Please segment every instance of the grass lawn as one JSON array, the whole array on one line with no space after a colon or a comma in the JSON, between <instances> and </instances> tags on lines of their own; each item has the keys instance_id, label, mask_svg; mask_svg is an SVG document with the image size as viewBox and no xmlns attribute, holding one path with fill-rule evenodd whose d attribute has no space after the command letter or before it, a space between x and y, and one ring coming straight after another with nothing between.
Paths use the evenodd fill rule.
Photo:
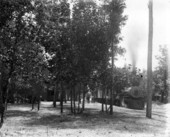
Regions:
<instances>
[{"instance_id":1,"label":"grass lawn","mask_svg":"<svg viewBox=\"0 0 170 137\"><path fill-rule=\"evenodd\" d=\"M159 104L153 103L153 107L152 120L145 117L146 110L136 110L113 106L114 113L112 116L108 114L101 112L101 104L97 103L86 104L86 110L83 114L79 115L75 115L70 114L69 104L65 104L64 114L60 115L60 110L59 105L56 109L52 107L52 102L42 102L41 105L40 111L35 110L31 111L31 105L27 104L23 105L9 105L8 110L6 114L6 118L3 126L0 130L0 137L126 137L170 137L170 126L169 128L170 122L169 116L170 108L170 104Z\"/></svg>"}]
</instances>

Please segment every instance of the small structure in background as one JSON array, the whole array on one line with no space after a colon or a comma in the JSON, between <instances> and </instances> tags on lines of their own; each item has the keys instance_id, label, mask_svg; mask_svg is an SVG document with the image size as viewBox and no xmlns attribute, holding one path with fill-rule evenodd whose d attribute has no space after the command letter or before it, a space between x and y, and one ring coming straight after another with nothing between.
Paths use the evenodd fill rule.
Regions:
<instances>
[{"instance_id":1,"label":"small structure in background","mask_svg":"<svg viewBox=\"0 0 170 137\"><path fill-rule=\"evenodd\" d=\"M145 105L145 96L144 92L140 86L131 86L133 87L125 88L125 89L120 96L121 106L122 106L133 109L144 109Z\"/></svg>"}]
</instances>

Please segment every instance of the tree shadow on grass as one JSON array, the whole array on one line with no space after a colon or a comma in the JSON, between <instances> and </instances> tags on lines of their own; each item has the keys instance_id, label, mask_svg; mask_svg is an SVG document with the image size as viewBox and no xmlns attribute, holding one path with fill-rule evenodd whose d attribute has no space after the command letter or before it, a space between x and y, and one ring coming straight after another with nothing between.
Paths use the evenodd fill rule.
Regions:
<instances>
[{"instance_id":1,"label":"tree shadow on grass","mask_svg":"<svg viewBox=\"0 0 170 137\"><path fill-rule=\"evenodd\" d=\"M8 110L6 114L7 119L8 118L13 117L21 117L19 116L23 117L32 118L32 117L37 115L37 112L32 111L28 111L14 110Z\"/></svg>"},{"instance_id":2,"label":"tree shadow on grass","mask_svg":"<svg viewBox=\"0 0 170 137\"><path fill-rule=\"evenodd\" d=\"M105 128L109 130L118 130L121 132L127 132L144 133L142 132L149 133L156 133L160 131L164 131L166 127L166 123L165 118L158 118L163 116L159 115L155 115L158 113L153 112L153 119L147 119L145 116L145 112L143 111L124 109L126 108L121 108L115 111L113 115L110 115L102 112L97 108L86 108L84 113L75 115L71 114L65 113L61 116L59 112L60 106L57 106L57 108L53 108L52 106L44 107L46 106L42 107L40 111L32 111L24 110L26 111L18 110L8 110L7 114L7 118L10 117L15 117L20 116L29 118L29 120L24 120L23 118L22 123L27 127L31 127L48 126L49 128L56 129L103 129ZM65 105L63 109L68 111L66 112L70 112L70 107L69 105ZM42 114L41 110L47 112L43 114ZM54 113L49 113L49 111L53 111ZM58 113L55 114L54 109Z\"/></svg>"},{"instance_id":3,"label":"tree shadow on grass","mask_svg":"<svg viewBox=\"0 0 170 137\"><path fill-rule=\"evenodd\" d=\"M101 129L105 128L109 130L118 130L122 132L127 132L127 130L130 132L135 132L142 133L140 132L151 133L156 133L165 129L165 122L157 119L148 119L144 117L146 116L138 116L140 115L135 116L129 115L125 113L116 112L115 111L113 116L103 113L95 111L92 113L88 111L86 111L82 114L78 115L67 114L63 115L45 115L40 118L30 120L30 121L25 122L26 127L27 126L47 126L51 128L60 129Z\"/></svg>"},{"instance_id":4,"label":"tree shadow on grass","mask_svg":"<svg viewBox=\"0 0 170 137\"><path fill-rule=\"evenodd\" d=\"M55 111L60 111L60 107L61 109L60 105L56 105L55 109L52 104L51 106L47 106L43 107L45 106L41 107L44 108L48 111L52 111L57 110ZM64 111L72 113L71 112L70 104L64 104L63 109ZM98 113L99 109L97 108L85 108L85 111L90 113L95 112L93 111L97 111ZM78 109L78 107L76 107L76 112ZM80 108L81 110L81 107ZM92 112L91 112L91 111L92 111Z\"/></svg>"}]
</instances>

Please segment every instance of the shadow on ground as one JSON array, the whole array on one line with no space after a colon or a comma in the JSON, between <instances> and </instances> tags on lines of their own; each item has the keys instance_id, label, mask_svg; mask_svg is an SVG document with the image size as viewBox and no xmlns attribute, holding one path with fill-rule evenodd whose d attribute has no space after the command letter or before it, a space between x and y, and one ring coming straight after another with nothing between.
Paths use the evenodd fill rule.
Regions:
<instances>
[{"instance_id":1,"label":"shadow on ground","mask_svg":"<svg viewBox=\"0 0 170 137\"><path fill-rule=\"evenodd\" d=\"M7 114L6 112L6 116L7 118L14 117L24 117L31 118L37 116L37 112L29 111L13 110L8 110Z\"/></svg>"},{"instance_id":2,"label":"shadow on ground","mask_svg":"<svg viewBox=\"0 0 170 137\"><path fill-rule=\"evenodd\" d=\"M159 118L164 116L165 115L160 115L155 112L153 114L154 119L147 119L145 116L145 111L131 110L124 108L120 108L119 111L115 111L113 115L105 114L107 113L100 112L100 110L96 108L87 108L85 112L82 114L77 115L67 114L60 115L60 113L54 113L52 114L47 112L52 111L59 111L60 106L56 108L50 107L43 107L39 112L37 111L30 111L12 110L8 110L7 114L7 118L17 117L17 116L30 118L28 119L30 120L25 120L25 122L23 118L22 122L25 126L29 127L48 126L49 128L64 129L102 129L104 128L112 130L118 130L121 132L140 132L151 133L155 132L155 133L163 131L166 127L166 122L165 118ZM65 106L64 109L69 110L69 106ZM46 113L42 114L43 111L46 111Z\"/></svg>"}]
</instances>

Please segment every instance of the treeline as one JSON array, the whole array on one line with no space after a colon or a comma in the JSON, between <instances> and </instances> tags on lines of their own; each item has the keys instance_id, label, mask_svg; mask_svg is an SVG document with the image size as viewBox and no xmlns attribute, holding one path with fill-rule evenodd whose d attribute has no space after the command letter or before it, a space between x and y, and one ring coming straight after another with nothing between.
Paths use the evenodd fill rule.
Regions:
<instances>
[{"instance_id":1,"label":"treeline","mask_svg":"<svg viewBox=\"0 0 170 137\"><path fill-rule=\"evenodd\" d=\"M61 112L63 112L63 103L66 90L66 86L69 90L71 97L71 102L72 112L79 113L83 111L84 107L84 103L81 110L79 103L77 108L75 101L80 100L82 94L84 101L87 90L87 85L91 85L91 88L97 87L110 88L116 85L114 81L110 81L111 68L110 61L112 54L111 50L113 46L114 57L118 54L123 54L124 50L117 45L122 39L120 34L122 26L124 25L127 18L123 13L125 6L124 0L107 0L100 4L93 1L82 1L52 0L0 0L0 75L0 82L1 104L7 103L10 90L12 95L17 95L17 93L20 89L24 89L25 93L24 94L31 97L33 103L36 97L40 101L40 96L43 91L45 83L50 83L55 86L55 89L60 88L60 98ZM115 80L118 77L114 73ZM54 108L55 106L55 98L54 100ZM77 86L80 89L76 90ZM53 94L56 95L56 90ZM79 110L76 112L75 108Z\"/></svg>"}]
</instances>

